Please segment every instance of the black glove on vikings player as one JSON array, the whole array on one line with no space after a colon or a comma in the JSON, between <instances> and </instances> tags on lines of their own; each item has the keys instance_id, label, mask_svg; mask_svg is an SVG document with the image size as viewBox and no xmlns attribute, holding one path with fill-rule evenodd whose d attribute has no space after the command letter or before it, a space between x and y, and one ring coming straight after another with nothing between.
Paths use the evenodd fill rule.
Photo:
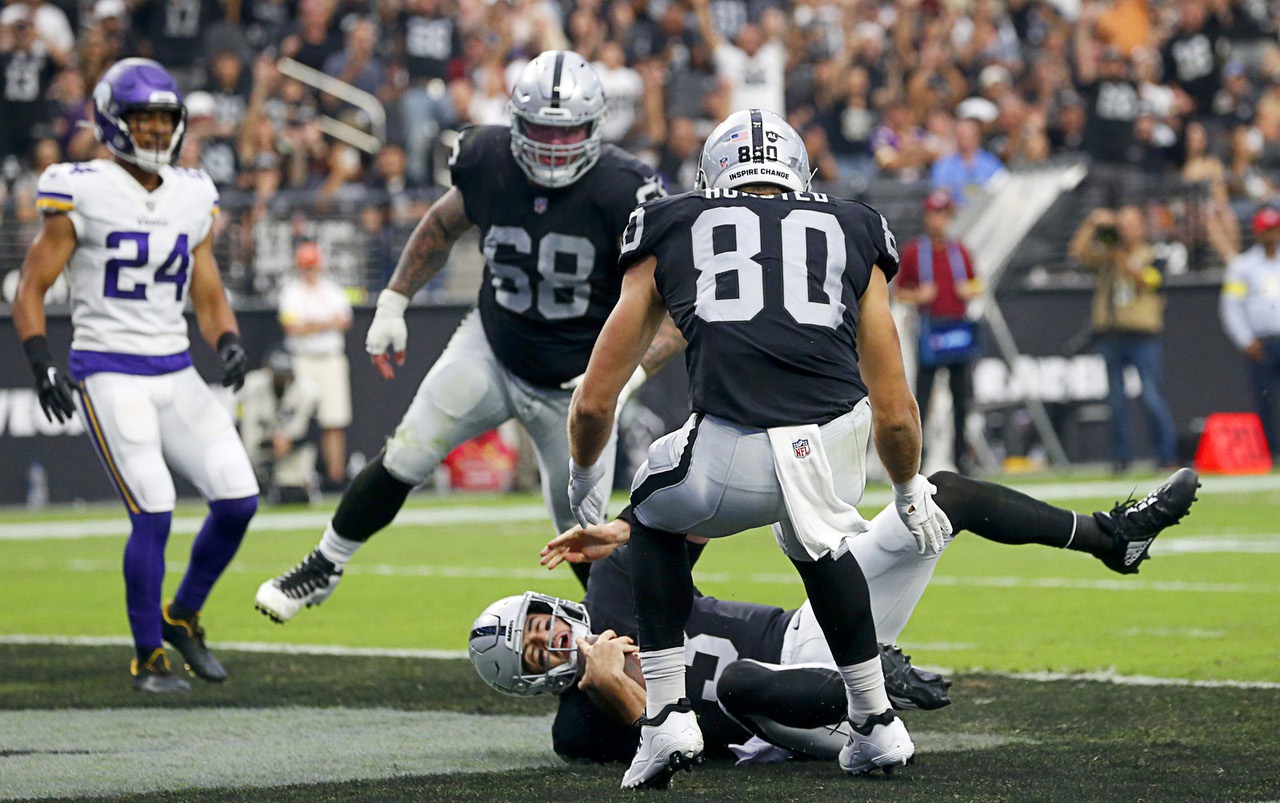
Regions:
<instances>
[{"instance_id":1,"label":"black glove on vikings player","mask_svg":"<svg viewBox=\"0 0 1280 803\"><path fill-rule=\"evenodd\" d=\"M233 387L237 392L243 386L248 367L247 356L240 342L238 335L232 332L227 332L220 337L217 343L217 352L222 363L224 374L221 383L223 387Z\"/></svg>"},{"instance_id":2,"label":"black glove on vikings player","mask_svg":"<svg viewBox=\"0 0 1280 803\"><path fill-rule=\"evenodd\" d=\"M69 377L54 364L45 335L36 335L24 340L23 345L34 374L40 405L48 420L63 423L70 420L75 411L74 392L75 388Z\"/></svg>"}]
</instances>

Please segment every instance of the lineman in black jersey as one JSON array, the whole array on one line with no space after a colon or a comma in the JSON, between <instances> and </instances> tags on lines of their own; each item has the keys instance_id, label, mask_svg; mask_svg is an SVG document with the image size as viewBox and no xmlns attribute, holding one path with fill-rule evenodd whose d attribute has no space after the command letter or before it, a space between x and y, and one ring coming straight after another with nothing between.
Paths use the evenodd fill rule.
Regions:
<instances>
[{"instance_id":1,"label":"lineman in black jersey","mask_svg":"<svg viewBox=\"0 0 1280 803\"><path fill-rule=\"evenodd\" d=\"M865 577L848 550L848 538L870 527L855 508L865 483L863 460L874 417L877 449L894 484L898 511L922 550L940 551L950 524L932 502L928 480L919 475L920 427L917 407L908 387L886 288L898 264L895 242L884 219L865 205L808 193L808 157L798 133L774 113L751 110L733 114L709 136L701 156L700 191L637 208L623 238L623 292L597 342L570 413L571 505L583 526L603 522L601 500L588 482L606 447L618 396L668 309L686 341L694 414L682 429L655 442L633 485L633 582L647 699L639 749L622 786L637 787L666 783L673 772L698 760L704 743L685 691L681 632L694 592L681 532L716 538L774 522L779 545L796 566L843 677L853 727L838 760L843 771L856 774L910 762L915 747L885 694Z\"/></svg>"},{"instance_id":2,"label":"lineman in black jersey","mask_svg":"<svg viewBox=\"0 0 1280 803\"><path fill-rule=\"evenodd\" d=\"M318 546L297 567L261 584L255 600L258 609L278 622L287 621L303 608L322 603L332 592L347 561L362 544L394 518L412 487L424 482L442 458L458 444L515 417L527 428L538 454L544 498L558 532L574 523L566 496L568 456L565 422L571 391L561 386L584 373L592 344L618 296L622 274L617 265L620 236L635 205L665 194L660 178L632 156L600 140L599 126L606 113L604 92L594 70L576 53L550 50L531 61L515 85L510 105L514 127L484 126L463 131L451 160L453 187L433 205L411 236L387 289L381 293L365 346L385 380L394 378L394 366L404 363L407 334L403 315L411 296L444 266L455 240L475 225L486 264L477 308L463 320L447 347L421 384L411 405L383 451L351 482ZM605 494L612 483L611 468L597 477ZM647 375L642 367L632 374L632 389Z\"/></svg>"},{"instance_id":3,"label":"lineman in black jersey","mask_svg":"<svg viewBox=\"0 0 1280 803\"><path fill-rule=\"evenodd\" d=\"M577 527L552 540L544 551L544 564L552 567L562 559L596 562L584 601L583 631L604 635L594 643L576 641L566 619L554 622L532 594L505 598L489 606L472 627L470 657L482 679L496 690L521 695L555 692L561 698L552 733L556 752L567 759L622 761L631 758L640 732L633 722L643 713L644 691L619 658L636 649L630 644L637 633L628 549L631 516L625 510L618 520L585 530ZM752 734L789 753L816 758L835 758L847 737L844 688L809 603L796 610L696 596L685 629L686 692L702 726L708 751L749 757ZM928 477L939 490L935 498L957 534L965 530L1001 544L1038 544L1093 554L1116 573L1135 573L1157 535L1180 520L1194 503L1198 477L1192 469L1181 469L1142 500L1088 515L1058 508L1009 488L942 471ZM874 517L870 531L853 539L850 547L867 577L878 642L895 645L933 575L940 553L922 554L891 504ZM949 704L947 680L914 668L895 646L883 646L880 652L888 693L897 708L935 709ZM511 630L511 649L488 636L495 624ZM685 544L693 564L705 539L692 538ZM577 603L555 599L553 604L565 610Z\"/></svg>"}]
</instances>

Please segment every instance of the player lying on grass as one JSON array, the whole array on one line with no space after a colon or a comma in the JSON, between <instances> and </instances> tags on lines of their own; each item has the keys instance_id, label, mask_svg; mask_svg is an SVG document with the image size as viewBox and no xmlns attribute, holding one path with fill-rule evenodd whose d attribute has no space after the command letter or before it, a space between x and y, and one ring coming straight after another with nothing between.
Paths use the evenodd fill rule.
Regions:
<instances>
[{"instance_id":1,"label":"player lying on grass","mask_svg":"<svg viewBox=\"0 0 1280 803\"><path fill-rule=\"evenodd\" d=\"M595 563L582 604L531 592L494 602L472 625L469 656L484 681L500 692L524 696L552 692L561 697L552 735L556 752L565 758L601 761L630 761L640 730L632 724L642 715L646 699L634 642L636 628L631 589L630 526L625 517L586 530L576 527L553 540L543 552L543 563L551 568L562 561ZM801 756L832 760L848 739L845 691L825 639L807 602L796 610L696 596L686 627L687 688L710 752L725 755L733 744L739 758L778 756L776 748ZM928 478L938 489L935 499L957 534L963 529L1002 544L1039 544L1089 553L1120 574L1136 574L1156 536L1186 515L1195 499L1198 476L1184 467L1142 499L1087 516L1055 507L1011 489L941 471ZM873 520L870 531L851 539L851 548L867 578L878 642L894 645L932 576L938 553L922 554L891 503ZM884 646L880 652L890 699L897 708L935 709L949 704L947 680L914 668L895 646ZM706 540L689 537L690 561L698 557Z\"/></svg>"}]
</instances>

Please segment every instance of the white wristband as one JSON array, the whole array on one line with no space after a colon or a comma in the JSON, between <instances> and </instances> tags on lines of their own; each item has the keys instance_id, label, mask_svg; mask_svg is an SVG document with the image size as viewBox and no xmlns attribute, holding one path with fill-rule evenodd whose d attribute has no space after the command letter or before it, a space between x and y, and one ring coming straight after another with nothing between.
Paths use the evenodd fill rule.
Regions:
<instances>
[{"instance_id":1,"label":"white wristband","mask_svg":"<svg viewBox=\"0 0 1280 803\"><path fill-rule=\"evenodd\" d=\"M398 292L388 288L381 291L376 304L377 308L388 310L402 316L410 302L410 298Z\"/></svg>"}]
</instances>

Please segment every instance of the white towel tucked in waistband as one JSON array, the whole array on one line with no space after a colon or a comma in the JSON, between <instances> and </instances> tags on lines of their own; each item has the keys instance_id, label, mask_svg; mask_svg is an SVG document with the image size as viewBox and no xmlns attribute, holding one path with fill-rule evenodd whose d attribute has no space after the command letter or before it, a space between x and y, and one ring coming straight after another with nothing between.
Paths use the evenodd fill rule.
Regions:
<instances>
[{"instance_id":1,"label":"white towel tucked in waistband","mask_svg":"<svg viewBox=\"0 0 1280 803\"><path fill-rule=\"evenodd\" d=\"M829 463L818 424L768 428L776 476L780 484L789 516L803 547L814 560L830 552L837 559L848 550L847 538L869 531L870 526L854 506L840 499L835 492Z\"/></svg>"}]
</instances>

